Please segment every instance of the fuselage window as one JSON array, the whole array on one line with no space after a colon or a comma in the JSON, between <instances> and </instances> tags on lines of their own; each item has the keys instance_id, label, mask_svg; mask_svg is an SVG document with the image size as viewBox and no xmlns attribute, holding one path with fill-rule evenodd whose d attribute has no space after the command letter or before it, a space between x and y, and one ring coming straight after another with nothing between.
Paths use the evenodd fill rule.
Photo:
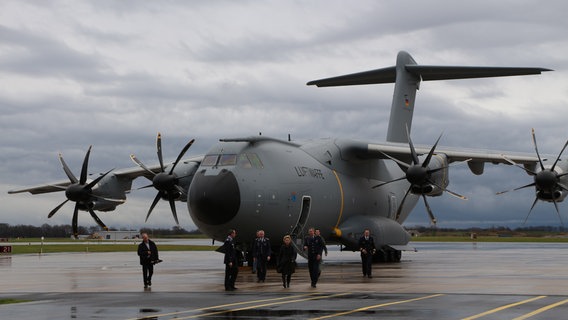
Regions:
<instances>
[{"instance_id":1,"label":"fuselage window","mask_svg":"<svg viewBox=\"0 0 568 320\"><path fill-rule=\"evenodd\" d=\"M237 158L236 154L224 154L226 155L221 155L219 161L219 166L232 166L236 164Z\"/></svg>"},{"instance_id":2,"label":"fuselage window","mask_svg":"<svg viewBox=\"0 0 568 320\"><path fill-rule=\"evenodd\" d=\"M201 166L215 166L219 157L219 155L206 155L201 163Z\"/></svg>"}]
</instances>

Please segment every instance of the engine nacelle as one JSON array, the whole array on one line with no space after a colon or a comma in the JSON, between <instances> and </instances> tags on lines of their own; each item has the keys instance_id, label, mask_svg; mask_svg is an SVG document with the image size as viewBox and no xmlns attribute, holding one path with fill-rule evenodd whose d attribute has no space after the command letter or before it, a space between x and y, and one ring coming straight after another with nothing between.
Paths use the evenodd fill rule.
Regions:
<instances>
[{"instance_id":1,"label":"engine nacelle","mask_svg":"<svg viewBox=\"0 0 568 320\"><path fill-rule=\"evenodd\" d=\"M430 173L429 174L426 182L419 184L413 184L410 191L414 194L432 196L438 196L442 195L444 190L449 185L449 174L447 157L443 154L434 154L425 170ZM419 157L422 163L426 157L426 155Z\"/></svg>"}]
</instances>

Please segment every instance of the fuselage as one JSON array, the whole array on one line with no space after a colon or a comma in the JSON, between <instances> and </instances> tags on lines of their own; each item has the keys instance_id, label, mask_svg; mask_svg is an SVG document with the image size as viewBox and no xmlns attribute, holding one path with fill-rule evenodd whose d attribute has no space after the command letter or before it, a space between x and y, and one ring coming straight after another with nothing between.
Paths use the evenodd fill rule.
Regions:
<instances>
[{"instance_id":1,"label":"fuselage","mask_svg":"<svg viewBox=\"0 0 568 320\"><path fill-rule=\"evenodd\" d=\"M306 232L309 226L319 228L326 239L335 239L342 242L335 232L342 223L354 216L381 217L394 220L398 204L396 199L400 199L408 187L406 181L394 183L387 188L371 188L378 183L400 177L403 173L393 162L376 159L353 161L346 161L342 158L340 150L333 139L320 140L299 144L267 138L256 141L233 141L221 142L207 152L191 183L188 195L188 206L192 218L199 229L214 239L223 241L229 228L236 228L244 241L254 238L255 232L260 229L265 230L267 235L280 240L285 234ZM402 223L416 202L415 200L408 203L398 222Z\"/></svg>"}]
</instances>

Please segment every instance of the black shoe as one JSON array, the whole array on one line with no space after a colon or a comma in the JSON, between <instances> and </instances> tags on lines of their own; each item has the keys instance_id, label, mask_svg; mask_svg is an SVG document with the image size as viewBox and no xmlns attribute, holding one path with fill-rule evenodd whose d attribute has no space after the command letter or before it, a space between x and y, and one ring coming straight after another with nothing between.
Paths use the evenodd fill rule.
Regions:
<instances>
[{"instance_id":1,"label":"black shoe","mask_svg":"<svg viewBox=\"0 0 568 320\"><path fill-rule=\"evenodd\" d=\"M231 288L225 288L225 291L233 291L233 289Z\"/></svg>"},{"instance_id":2,"label":"black shoe","mask_svg":"<svg viewBox=\"0 0 568 320\"><path fill-rule=\"evenodd\" d=\"M148 286L151 286L152 285L151 281L148 281Z\"/></svg>"},{"instance_id":3,"label":"black shoe","mask_svg":"<svg viewBox=\"0 0 568 320\"><path fill-rule=\"evenodd\" d=\"M233 290L238 290L238 288L234 287L230 288Z\"/></svg>"},{"instance_id":4,"label":"black shoe","mask_svg":"<svg viewBox=\"0 0 568 320\"><path fill-rule=\"evenodd\" d=\"M148 287L148 285L144 285L144 289L147 289Z\"/></svg>"},{"instance_id":5,"label":"black shoe","mask_svg":"<svg viewBox=\"0 0 568 320\"><path fill-rule=\"evenodd\" d=\"M372 275L368 275L368 278L373 278Z\"/></svg>"}]
</instances>

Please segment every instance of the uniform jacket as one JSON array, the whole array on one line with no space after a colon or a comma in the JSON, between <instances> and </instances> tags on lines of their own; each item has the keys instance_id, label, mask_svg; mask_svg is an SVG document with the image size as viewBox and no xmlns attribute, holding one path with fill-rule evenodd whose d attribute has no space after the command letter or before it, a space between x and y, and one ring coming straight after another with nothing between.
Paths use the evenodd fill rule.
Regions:
<instances>
[{"instance_id":1,"label":"uniform jacket","mask_svg":"<svg viewBox=\"0 0 568 320\"><path fill-rule=\"evenodd\" d=\"M224 259L224 263L226 264L233 263L233 265L236 265L238 261L237 260L237 254L235 240L230 236L228 236L225 241L223 247L225 254Z\"/></svg>"},{"instance_id":2,"label":"uniform jacket","mask_svg":"<svg viewBox=\"0 0 568 320\"><path fill-rule=\"evenodd\" d=\"M369 236L368 239L364 239L366 238L363 236L359 239L358 245L359 243L359 249L361 252L361 254L363 254L362 249L366 250L367 254L373 254L376 249L373 237Z\"/></svg>"},{"instance_id":3,"label":"uniform jacket","mask_svg":"<svg viewBox=\"0 0 568 320\"><path fill-rule=\"evenodd\" d=\"M140 243L137 250L141 265L153 264L154 262L159 260L158 251L156 244L151 240L147 240L150 248L148 249L148 246L143 242ZM148 255L148 250L152 252Z\"/></svg>"},{"instance_id":4,"label":"uniform jacket","mask_svg":"<svg viewBox=\"0 0 568 320\"><path fill-rule=\"evenodd\" d=\"M271 248L270 241L269 239L265 237L266 238L257 238L255 239L255 243L253 246L253 256L258 259L264 259L272 254Z\"/></svg>"},{"instance_id":5,"label":"uniform jacket","mask_svg":"<svg viewBox=\"0 0 568 320\"><path fill-rule=\"evenodd\" d=\"M322 255L324 245L323 240L320 236L316 236L312 237L311 236L307 236L304 240L304 246L308 247L307 252L308 250L308 257L312 257L314 258L318 255Z\"/></svg>"}]
</instances>

